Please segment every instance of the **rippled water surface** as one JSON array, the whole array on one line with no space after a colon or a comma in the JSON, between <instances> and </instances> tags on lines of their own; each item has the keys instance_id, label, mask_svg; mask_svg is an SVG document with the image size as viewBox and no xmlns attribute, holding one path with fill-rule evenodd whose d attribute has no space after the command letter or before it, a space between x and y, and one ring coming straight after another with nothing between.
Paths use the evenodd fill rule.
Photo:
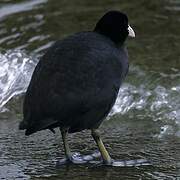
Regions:
<instances>
[{"instance_id":1,"label":"rippled water surface","mask_svg":"<svg viewBox=\"0 0 180 180\"><path fill-rule=\"evenodd\" d=\"M0 179L86 179L110 179L114 180L125 179L155 179L180 180L180 53L179 49L180 45L180 1L176 0L142 0L136 1L114 0L99 0L95 1L83 0L70 1L48 0L1 0L0 3ZM117 160L147 159L151 162L152 166L124 167L93 167L89 164L64 166L57 168L55 165L57 160L64 157L61 138L57 128L55 135L48 131L39 132L29 137L25 137L23 132L18 130L18 124L22 117L22 105L23 97L35 66L39 58L53 42L75 32L93 29L96 22L101 15L111 9L117 9L128 13L130 23L136 32L136 38L127 41L127 45L129 50L130 68L129 74L119 93L116 103L108 117L101 126L100 130L105 144L112 157ZM70 135L69 139L72 150L84 154L88 154L96 151L96 146L87 130L80 133Z\"/></svg>"}]
</instances>

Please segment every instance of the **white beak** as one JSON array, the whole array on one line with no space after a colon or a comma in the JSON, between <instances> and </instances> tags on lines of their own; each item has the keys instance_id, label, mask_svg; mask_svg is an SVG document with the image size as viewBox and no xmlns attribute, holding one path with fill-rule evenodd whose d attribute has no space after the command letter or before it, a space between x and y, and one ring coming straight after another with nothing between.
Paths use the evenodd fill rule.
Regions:
<instances>
[{"instance_id":1,"label":"white beak","mask_svg":"<svg viewBox=\"0 0 180 180\"><path fill-rule=\"evenodd\" d=\"M129 35L127 36L135 38L133 37L135 37L135 33L133 29L132 29L130 25L128 25L128 29Z\"/></svg>"}]
</instances>

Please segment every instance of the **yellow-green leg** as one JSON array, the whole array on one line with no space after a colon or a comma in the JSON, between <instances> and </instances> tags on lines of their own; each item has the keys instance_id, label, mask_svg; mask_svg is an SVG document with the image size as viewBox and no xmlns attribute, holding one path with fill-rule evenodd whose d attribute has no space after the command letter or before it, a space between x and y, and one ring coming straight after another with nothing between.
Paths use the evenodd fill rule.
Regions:
<instances>
[{"instance_id":1,"label":"yellow-green leg","mask_svg":"<svg viewBox=\"0 0 180 180\"><path fill-rule=\"evenodd\" d=\"M92 129L91 132L92 136L94 139L98 147L100 152L103 159L103 162L108 165L112 164L112 160L102 141L100 137L100 136L99 132L95 129Z\"/></svg>"},{"instance_id":2,"label":"yellow-green leg","mask_svg":"<svg viewBox=\"0 0 180 180\"><path fill-rule=\"evenodd\" d=\"M66 128L67 129L64 128L59 129L61 130L61 133L64 147L65 155L68 160L71 160L72 154L70 150L67 138L68 133L68 129Z\"/></svg>"}]
</instances>

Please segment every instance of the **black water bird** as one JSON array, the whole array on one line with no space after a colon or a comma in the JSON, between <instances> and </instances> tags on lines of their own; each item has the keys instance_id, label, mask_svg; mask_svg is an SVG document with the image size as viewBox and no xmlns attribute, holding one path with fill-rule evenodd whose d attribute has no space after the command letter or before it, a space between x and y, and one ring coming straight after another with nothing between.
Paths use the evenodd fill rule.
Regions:
<instances>
[{"instance_id":1,"label":"black water bird","mask_svg":"<svg viewBox=\"0 0 180 180\"><path fill-rule=\"evenodd\" d=\"M120 86L128 71L128 55L124 43L128 35L135 38L135 33L128 23L128 19L126 15L118 11L109 11L98 21L93 31L83 32L77 33L57 42L49 48L45 54L40 60L35 69L30 83L25 96L23 110L24 118L19 127L21 129L26 129L25 134L29 135L38 131L48 129L52 130L58 126L61 130L64 146L66 158L70 160L72 155L67 140L67 134L81 131L85 129L90 129L99 149L104 163L107 164L111 164L111 159L107 151L104 146L97 129L103 120L108 114L115 102Z\"/></svg>"}]
</instances>

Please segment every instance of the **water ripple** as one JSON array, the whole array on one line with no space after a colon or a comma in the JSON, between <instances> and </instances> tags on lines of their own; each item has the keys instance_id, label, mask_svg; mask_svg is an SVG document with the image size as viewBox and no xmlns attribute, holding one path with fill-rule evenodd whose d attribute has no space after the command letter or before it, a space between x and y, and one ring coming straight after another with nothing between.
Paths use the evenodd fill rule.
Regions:
<instances>
[{"instance_id":1,"label":"water ripple","mask_svg":"<svg viewBox=\"0 0 180 180\"><path fill-rule=\"evenodd\" d=\"M5 6L1 8L0 9L0 18L4 18L6 16L21 12L31 10L33 9L33 7L39 4L47 2L47 0L32 0L30 1L29 1L17 4L13 4Z\"/></svg>"}]
</instances>

